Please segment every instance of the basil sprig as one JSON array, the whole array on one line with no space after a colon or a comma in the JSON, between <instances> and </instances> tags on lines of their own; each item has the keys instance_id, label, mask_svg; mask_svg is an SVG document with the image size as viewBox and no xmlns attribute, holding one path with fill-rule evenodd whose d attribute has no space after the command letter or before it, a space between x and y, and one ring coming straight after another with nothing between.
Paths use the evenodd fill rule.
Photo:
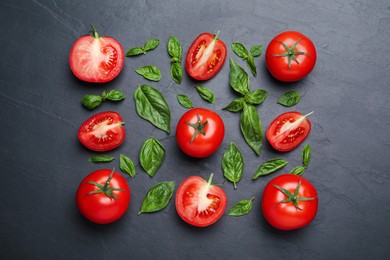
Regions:
<instances>
[{"instance_id":1,"label":"basil sprig","mask_svg":"<svg viewBox=\"0 0 390 260\"><path fill-rule=\"evenodd\" d=\"M150 39L148 40L147 40L143 47L135 47L128 50L126 54L127 57L140 55L141 54L146 54L146 52L155 49L159 45L160 41L159 39Z\"/></svg>"},{"instance_id":2,"label":"basil sprig","mask_svg":"<svg viewBox=\"0 0 390 260\"><path fill-rule=\"evenodd\" d=\"M143 144L140 151L139 157L140 163L143 169L147 172L150 177L153 177L163 162L165 157L165 149L163 146L157 139L153 138L148 138Z\"/></svg>"},{"instance_id":3,"label":"basil sprig","mask_svg":"<svg viewBox=\"0 0 390 260\"><path fill-rule=\"evenodd\" d=\"M231 141L230 145L226 151L224 152L222 160L222 167L224 174L225 177L231 182L233 182L234 188L235 190L237 187L236 183L239 182L242 176L244 165L244 161L241 153L234 143L232 142Z\"/></svg>"},{"instance_id":4,"label":"basil sprig","mask_svg":"<svg viewBox=\"0 0 390 260\"><path fill-rule=\"evenodd\" d=\"M278 103L284 106L289 107L290 107L299 103L301 96L299 92L297 91L289 91L285 93L278 99L277 103Z\"/></svg>"},{"instance_id":5,"label":"basil sprig","mask_svg":"<svg viewBox=\"0 0 390 260\"><path fill-rule=\"evenodd\" d=\"M241 58L245 60L246 60L247 64L251 71L254 77L255 75L256 77L257 73L254 58L260 56L262 52L262 45L256 45L251 48L249 53L244 44L237 42L232 42L231 45L233 52Z\"/></svg>"},{"instance_id":6,"label":"basil sprig","mask_svg":"<svg viewBox=\"0 0 390 260\"><path fill-rule=\"evenodd\" d=\"M104 155L94 155L96 156L92 156L89 160L90 162L95 163L108 163L116 159L112 156Z\"/></svg>"},{"instance_id":7,"label":"basil sprig","mask_svg":"<svg viewBox=\"0 0 390 260\"><path fill-rule=\"evenodd\" d=\"M174 192L175 186L175 182L171 181L167 181L165 182L160 182L155 185L149 190L145 196L141 206L141 208L138 214L155 212L163 210L168 204Z\"/></svg>"},{"instance_id":8,"label":"basil sprig","mask_svg":"<svg viewBox=\"0 0 390 260\"><path fill-rule=\"evenodd\" d=\"M136 72L137 73L142 76L146 79L153 81L157 81L161 80L161 73L159 69L156 66L150 65L146 66L144 66L137 69Z\"/></svg>"},{"instance_id":9,"label":"basil sprig","mask_svg":"<svg viewBox=\"0 0 390 260\"><path fill-rule=\"evenodd\" d=\"M209 89L203 86L197 86L195 87L197 91L201 98L207 101L212 104L215 103L215 96L213 92Z\"/></svg>"},{"instance_id":10,"label":"basil sprig","mask_svg":"<svg viewBox=\"0 0 390 260\"><path fill-rule=\"evenodd\" d=\"M254 180L258 179L259 177L267 175L276 171L284 167L288 162L283 159L277 158L275 159L269 160L262 164L260 166L257 170L252 178Z\"/></svg>"},{"instance_id":11,"label":"basil sprig","mask_svg":"<svg viewBox=\"0 0 390 260\"><path fill-rule=\"evenodd\" d=\"M177 84L181 84L182 76L181 57L182 59L182 48L180 43L176 37L171 36L168 42L168 52L171 57L171 66L170 73L171 77Z\"/></svg>"},{"instance_id":12,"label":"basil sprig","mask_svg":"<svg viewBox=\"0 0 390 260\"><path fill-rule=\"evenodd\" d=\"M237 203L230 208L228 212L228 215L231 216L237 216L235 217L246 215L252 210L252 203L255 198L256 197L253 197L249 200L242 200Z\"/></svg>"},{"instance_id":13,"label":"basil sprig","mask_svg":"<svg viewBox=\"0 0 390 260\"><path fill-rule=\"evenodd\" d=\"M153 125L169 134L170 132L170 110L166 101L162 94L156 89L150 86L146 85L140 85L136 90L134 94L134 98L137 112L139 116L152 123Z\"/></svg>"},{"instance_id":14,"label":"basil sprig","mask_svg":"<svg viewBox=\"0 0 390 260\"><path fill-rule=\"evenodd\" d=\"M132 177L134 177L135 173L135 167L133 161L128 157L122 154L120 154L120 169L125 173L126 173Z\"/></svg>"},{"instance_id":15,"label":"basil sprig","mask_svg":"<svg viewBox=\"0 0 390 260\"><path fill-rule=\"evenodd\" d=\"M302 152L302 160L303 166L298 166L292 169L290 173L295 175L299 175L299 176L303 174L306 168L307 168L310 161L311 157L312 150L309 144L306 144Z\"/></svg>"},{"instance_id":16,"label":"basil sprig","mask_svg":"<svg viewBox=\"0 0 390 260\"><path fill-rule=\"evenodd\" d=\"M177 99L179 103L179 104L185 108L189 108L188 109L193 107L191 99L187 96L183 94L179 94L177 95Z\"/></svg>"},{"instance_id":17,"label":"basil sprig","mask_svg":"<svg viewBox=\"0 0 390 260\"><path fill-rule=\"evenodd\" d=\"M107 100L112 101L120 101L125 99L125 95L120 91L116 90L112 90L108 92L104 91L103 92L101 96L97 95L93 95L91 94L85 95L81 101L82 105L88 109L91 110L99 106L103 102Z\"/></svg>"}]
</instances>

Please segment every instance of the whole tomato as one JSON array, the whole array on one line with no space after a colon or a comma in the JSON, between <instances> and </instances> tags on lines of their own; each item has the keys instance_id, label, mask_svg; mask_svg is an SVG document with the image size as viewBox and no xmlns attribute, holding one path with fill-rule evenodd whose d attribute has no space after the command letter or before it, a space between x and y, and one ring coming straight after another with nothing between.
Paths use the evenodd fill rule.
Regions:
<instances>
[{"instance_id":1,"label":"whole tomato","mask_svg":"<svg viewBox=\"0 0 390 260\"><path fill-rule=\"evenodd\" d=\"M266 65L272 76L281 81L287 82L291 82L300 80L309 74L315 66L316 60L316 50L312 41L306 36L299 32L293 31L286 31L273 38L269 44L266 51Z\"/></svg>"},{"instance_id":2,"label":"whole tomato","mask_svg":"<svg viewBox=\"0 0 390 260\"><path fill-rule=\"evenodd\" d=\"M273 227L282 230L289 230L301 228L309 224L313 220L317 213L318 207L318 199L316 190L312 184L306 179L300 176L289 174L283 174L271 180L266 186L263 193L262 202L262 211L265 218Z\"/></svg>"},{"instance_id":3,"label":"whole tomato","mask_svg":"<svg viewBox=\"0 0 390 260\"><path fill-rule=\"evenodd\" d=\"M76 200L77 206L82 215L91 221L98 224L106 224L114 222L124 215L130 202L130 190L126 179L121 175L113 170L103 169L102 170L98 170L91 173L83 179L78 188L76 196Z\"/></svg>"}]
</instances>

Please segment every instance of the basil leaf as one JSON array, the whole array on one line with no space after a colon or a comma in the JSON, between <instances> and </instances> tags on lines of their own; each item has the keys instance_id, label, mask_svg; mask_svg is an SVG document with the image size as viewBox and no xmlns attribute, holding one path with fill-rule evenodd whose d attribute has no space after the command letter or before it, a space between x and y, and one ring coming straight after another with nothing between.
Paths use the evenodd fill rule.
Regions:
<instances>
[{"instance_id":1,"label":"basil leaf","mask_svg":"<svg viewBox=\"0 0 390 260\"><path fill-rule=\"evenodd\" d=\"M140 151L139 159L142 167L148 174L151 178L152 177L154 176L156 172L162 164L165 157L165 150L161 143L156 139L154 138L148 138L144 143Z\"/></svg>"},{"instance_id":2,"label":"basil leaf","mask_svg":"<svg viewBox=\"0 0 390 260\"><path fill-rule=\"evenodd\" d=\"M148 66L144 66L137 69L136 72L140 75L141 75L146 79L153 81L159 81L161 78L161 73L159 69L155 66L150 65Z\"/></svg>"},{"instance_id":3,"label":"basil leaf","mask_svg":"<svg viewBox=\"0 0 390 260\"><path fill-rule=\"evenodd\" d=\"M143 48L144 48L145 51L153 50L153 49L157 48L158 44L159 46L160 40L158 39L151 39L147 40Z\"/></svg>"},{"instance_id":4,"label":"basil leaf","mask_svg":"<svg viewBox=\"0 0 390 260\"><path fill-rule=\"evenodd\" d=\"M304 147L302 154L302 157L303 165L306 169L309 163L311 158L311 154L312 152L311 148L309 144L306 144Z\"/></svg>"},{"instance_id":5,"label":"basil leaf","mask_svg":"<svg viewBox=\"0 0 390 260\"><path fill-rule=\"evenodd\" d=\"M171 68L170 73L171 77L177 84L181 84L182 76L182 68L180 63L179 62L175 62L171 64Z\"/></svg>"},{"instance_id":6,"label":"basil leaf","mask_svg":"<svg viewBox=\"0 0 390 260\"><path fill-rule=\"evenodd\" d=\"M180 61L182 56L182 50L181 45L177 38L172 36L170 36L170 38L168 42L168 52L172 58L173 57L174 57L178 59L178 61Z\"/></svg>"},{"instance_id":7,"label":"basil leaf","mask_svg":"<svg viewBox=\"0 0 390 260\"><path fill-rule=\"evenodd\" d=\"M230 75L229 73L230 83L231 87L237 92L245 96L249 91L250 83L248 75L242 67L241 67L235 62L231 59L230 60Z\"/></svg>"},{"instance_id":8,"label":"basil leaf","mask_svg":"<svg viewBox=\"0 0 390 260\"><path fill-rule=\"evenodd\" d=\"M91 110L99 106L102 102L103 101L101 96L95 95L85 95L81 101L82 105L88 109Z\"/></svg>"},{"instance_id":9,"label":"basil leaf","mask_svg":"<svg viewBox=\"0 0 390 260\"><path fill-rule=\"evenodd\" d=\"M141 209L138 214L139 215L143 213L149 213L163 210L168 204L174 192L175 186L175 182L171 181L167 182L160 182L155 185L149 190L144 198L143 203L142 201Z\"/></svg>"},{"instance_id":10,"label":"basil leaf","mask_svg":"<svg viewBox=\"0 0 390 260\"><path fill-rule=\"evenodd\" d=\"M253 56L252 55L248 55L247 59L246 60L247 64L251 71L253 75L254 76L258 75L257 74L256 68Z\"/></svg>"},{"instance_id":11,"label":"basil leaf","mask_svg":"<svg viewBox=\"0 0 390 260\"><path fill-rule=\"evenodd\" d=\"M244 161L241 153L238 148L237 148L233 142L231 142L230 145L226 151L224 152L222 160L222 167L224 174L224 175L229 181L233 182L234 188L235 189L237 188L236 183L241 179L243 171L244 163Z\"/></svg>"},{"instance_id":12,"label":"basil leaf","mask_svg":"<svg viewBox=\"0 0 390 260\"><path fill-rule=\"evenodd\" d=\"M268 95L268 92L264 90L260 89L257 89L249 93L245 96L245 101L250 104L257 105L258 105L264 102L264 101Z\"/></svg>"},{"instance_id":13,"label":"basil leaf","mask_svg":"<svg viewBox=\"0 0 390 260\"><path fill-rule=\"evenodd\" d=\"M301 97L299 92L295 91L289 91L285 93L278 99L277 103L278 103L284 106L289 107L290 107L298 103L299 102Z\"/></svg>"},{"instance_id":14,"label":"basil leaf","mask_svg":"<svg viewBox=\"0 0 390 260\"><path fill-rule=\"evenodd\" d=\"M153 125L169 134L170 132L170 110L167 103L165 99L160 92L156 89L150 86L146 85L142 85L137 88L134 94L134 98L138 115L152 123Z\"/></svg>"},{"instance_id":15,"label":"basil leaf","mask_svg":"<svg viewBox=\"0 0 390 260\"><path fill-rule=\"evenodd\" d=\"M125 99L125 95L120 91L116 90L112 90L107 93L104 91L102 95L103 101L107 99L107 100L114 101L120 101Z\"/></svg>"},{"instance_id":16,"label":"basil leaf","mask_svg":"<svg viewBox=\"0 0 390 260\"><path fill-rule=\"evenodd\" d=\"M247 215L252 209L252 201L256 198L254 197L253 197L249 200L242 200L237 203L230 208L228 212L228 215L231 216L240 216Z\"/></svg>"},{"instance_id":17,"label":"basil leaf","mask_svg":"<svg viewBox=\"0 0 390 260\"><path fill-rule=\"evenodd\" d=\"M290 173L291 174L297 175L299 176L303 174L305 170L305 167L301 166L298 166L294 168Z\"/></svg>"},{"instance_id":18,"label":"basil leaf","mask_svg":"<svg viewBox=\"0 0 390 260\"><path fill-rule=\"evenodd\" d=\"M146 51L141 47L136 47L129 49L126 54L125 56L127 57L140 55L141 54L146 54Z\"/></svg>"},{"instance_id":19,"label":"basil leaf","mask_svg":"<svg viewBox=\"0 0 390 260\"><path fill-rule=\"evenodd\" d=\"M264 176L276 171L284 167L288 162L283 159L276 158L276 159L269 160L262 164L260 166L257 170L252 178L254 180L255 180L261 176Z\"/></svg>"},{"instance_id":20,"label":"basil leaf","mask_svg":"<svg viewBox=\"0 0 390 260\"><path fill-rule=\"evenodd\" d=\"M227 110L231 112L238 112L243 109L243 108L245 104L245 99L243 98L240 98L233 100L230 104L223 108L221 109L223 110Z\"/></svg>"},{"instance_id":21,"label":"basil leaf","mask_svg":"<svg viewBox=\"0 0 390 260\"><path fill-rule=\"evenodd\" d=\"M115 158L111 156L105 155L94 155L96 156L92 156L89 160L90 162L95 163L107 163L112 161L116 159Z\"/></svg>"},{"instance_id":22,"label":"basil leaf","mask_svg":"<svg viewBox=\"0 0 390 260\"><path fill-rule=\"evenodd\" d=\"M177 97L177 101L178 99L179 104L186 108L192 108L193 106L192 107L192 102L188 96L182 94L178 94Z\"/></svg>"},{"instance_id":23,"label":"basil leaf","mask_svg":"<svg viewBox=\"0 0 390 260\"><path fill-rule=\"evenodd\" d=\"M125 173L126 173L132 177L134 177L135 173L135 167L133 161L128 157L122 154L120 154L120 169Z\"/></svg>"},{"instance_id":24,"label":"basil leaf","mask_svg":"<svg viewBox=\"0 0 390 260\"><path fill-rule=\"evenodd\" d=\"M258 156L262 147L263 132L261 122L259 116L255 107L251 105L245 105L241 115L240 122L240 128L243 135L248 145L254 150Z\"/></svg>"},{"instance_id":25,"label":"basil leaf","mask_svg":"<svg viewBox=\"0 0 390 260\"><path fill-rule=\"evenodd\" d=\"M248 56L248 52L244 45L240 43L236 42L237 43L233 42L232 41L231 45L233 52L240 57L244 59L246 59Z\"/></svg>"},{"instance_id":26,"label":"basil leaf","mask_svg":"<svg viewBox=\"0 0 390 260\"><path fill-rule=\"evenodd\" d=\"M214 103L215 101L215 97L213 92L209 89L203 86L199 86L195 87L198 93L201 97L203 99L211 103Z\"/></svg>"},{"instance_id":27,"label":"basil leaf","mask_svg":"<svg viewBox=\"0 0 390 260\"><path fill-rule=\"evenodd\" d=\"M257 57L261 55L262 53L262 45L255 45L251 47L250 52L253 57Z\"/></svg>"}]
</instances>

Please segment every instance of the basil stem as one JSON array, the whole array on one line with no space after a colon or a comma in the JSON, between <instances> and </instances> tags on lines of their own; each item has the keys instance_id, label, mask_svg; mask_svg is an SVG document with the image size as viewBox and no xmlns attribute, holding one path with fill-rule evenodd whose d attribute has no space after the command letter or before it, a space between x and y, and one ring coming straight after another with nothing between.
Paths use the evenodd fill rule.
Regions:
<instances>
[{"instance_id":1,"label":"basil stem","mask_svg":"<svg viewBox=\"0 0 390 260\"><path fill-rule=\"evenodd\" d=\"M283 159L277 158L264 162L266 163L261 164L259 168L257 170L252 178L254 180L255 180L261 176L264 176L276 171L284 167L288 162Z\"/></svg>"},{"instance_id":2,"label":"basil stem","mask_svg":"<svg viewBox=\"0 0 390 260\"><path fill-rule=\"evenodd\" d=\"M179 104L185 108L192 108L193 106L192 107L192 102L189 97L183 94L179 94L177 95L177 99L179 103Z\"/></svg>"},{"instance_id":3,"label":"basil stem","mask_svg":"<svg viewBox=\"0 0 390 260\"><path fill-rule=\"evenodd\" d=\"M262 127L260 119L256 109L253 105L245 105L242 112L240 120L240 128L245 140L250 147L254 150L258 156L262 147L262 143L263 135Z\"/></svg>"},{"instance_id":4,"label":"basil stem","mask_svg":"<svg viewBox=\"0 0 390 260\"><path fill-rule=\"evenodd\" d=\"M89 160L90 162L95 163L107 163L112 161L116 159L115 158L111 156L105 155L94 155L96 156L92 156Z\"/></svg>"},{"instance_id":5,"label":"basil stem","mask_svg":"<svg viewBox=\"0 0 390 260\"><path fill-rule=\"evenodd\" d=\"M203 86L199 86L195 87L198 93L201 97L203 99L213 104L214 102L215 104L215 96L213 92L209 89Z\"/></svg>"},{"instance_id":6,"label":"basil stem","mask_svg":"<svg viewBox=\"0 0 390 260\"><path fill-rule=\"evenodd\" d=\"M289 91L285 93L278 99L277 103L278 103L284 106L289 107L290 107L298 103L299 103L301 96L299 92L295 91Z\"/></svg>"},{"instance_id":7,"label":"basil stem","mask_svg":"<svg viewBox=\"0 0 390 260\"><path fill-rule=\"evenodd\" d=\"M139 157L140 163L143 169L147 172L150 177L153 177L163 162L165 157L165 150L163 146L157 139L153 138L148 138L144 143L140 151Z\"/></svg>"},{"instance_id":8,"label":"basil stem","mask_svg":"<svg viewBox=\"0 0 390 260\"><path fill-rule=\"evenodd\" d=\"M174 192L175 186L175 182L171 181L167 181L165 182L160 182L155 185L149 190L145 196L141 206L141 209L138 214L155 212L163 210L168 204Z\"/></svg>"},{"instance_id":9,"label":"basil stem","mask_svg":"<svg viewBox=\"0 0 390 260\"><path fill-rule=\"evenodd\" d=\"M253 197L249 200L242 200L237 203L230 208L228 212L228 215L231 216L240 216L247 215L252 209L252 203L255 198L256 197Z\"/></svg>"},{"instance_id":10,"label":"basil stem","mask_svg":"<svg viewBox=\"0 0 390 260\"><path fill-rule=\"evenodd\" d=\"M234 188L235 190L237 187L236 183L241 179L243 171L244 165L244 161L241 153L234 143L232 142L231 141L230 145L226 151L224 152L222 160L222 167L224 174L224 175L229 181L233 182Z\"/></svg>"},{"instance_id":11,"label":"basil stem","mask_svg":"<svg viewBox=\"0 0 390 260\"><path fill-rule=\"evenodd\" d=\"M137 69L136 72L137 73L142 76L146 79L153 81L157 81L161 80L161 73L159 69L156 66L150 65L146 66L144 66Z\"/></svg>"},{"instance_id":12,"label":"basil stem","mask_svg":"<svg viewBox=\"0 0 390 260\"><path fill-rule=\"evenodd\" d=\"M120 154L120 169L125 173L126 173L132 177L134 177L135 173L135 167L133 161L128 157L122 154Z\"/></svg>"}]
</instances>

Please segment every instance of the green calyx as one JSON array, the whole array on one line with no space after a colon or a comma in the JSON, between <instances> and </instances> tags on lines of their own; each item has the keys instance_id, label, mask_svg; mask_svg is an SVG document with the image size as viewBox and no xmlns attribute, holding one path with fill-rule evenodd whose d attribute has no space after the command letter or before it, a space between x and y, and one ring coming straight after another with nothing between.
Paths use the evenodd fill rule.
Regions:
<instances>
[{"instance_id":1,"label":"green calyx","mask_svg":"<svg viewBox=\"0 0 390 260\"><path fill-rule=\"evenodd\" d=\"M296 209L301 210L303 210L299 207L298 202L301 201L307 201L314 200L315 198L314 196L313 198L299 197L298 195L301 184L301 180L299 180L298 184L294 192L295 193L292 193L289 191L275 184L272 185L277 188L280 191L286 196L287 196L287 199L282 200L277 203L293 203Z\"/></svg>"},{"instance_id":2,"label":"green calyx","mask_svg":"<svg viewBox=\"0 0 390 260\"><path fill-rule=\"evenodd\" d=\"M302 39L303 38L300 38L293 44L291 48L288 47L284 42L276 40L285 48L286 52L279 54L270 54L273 56L287 57L288 59L288 69L290 69L292 60L299 64L299 62L296 57L296 55L301 55L305 54L308 55L308 53L295 51L295 49L298 44Z\"/></svg>"},{"instance_id":3,"label":"green calyx","mask_svg":"<svg viewBox=\"0 0 390 260\"><path fill-rule=\"evenodd\" d=\"M191 123L187 122L184 122L188 125L194 128L195 130L195 131L190 141L191 144L199 133L205 135L204 127L207 125L208 121L206 119L206 121L202 123L200 117L198 113L197 115L197 119L198 119L196 124Z\"/></svg>"},{"instance_id":4,"label":"green calyx","mask_svg":"<svg viewBox=\"0 0 390 260\"><path fill-rule=\"evenodd\" d=\"M98 187L98 189L90 192L87 194L88 196L94 194L104 193L109 198L117 200L118 198L114 193L114 191L122 191L122 189L118 188L114 188L109 186L111 180L113 176L115 168L114 168L104 184L105 185L101 185L103 184L92 181L88 182L88 184L91 184L97 187Z\"/></svg>"},{"instance_id":5,"label":"green calyx","mask_svg":"<svg viewBox=\"0 0 390 260\"><path fill-rule=\"evenodd\" d=\"M91 36L96 39L99 39L100 37L100 36L97 31L95 27L91 24L91 29L90 33L91 31Z\"/></svg>"}]
</instances>

